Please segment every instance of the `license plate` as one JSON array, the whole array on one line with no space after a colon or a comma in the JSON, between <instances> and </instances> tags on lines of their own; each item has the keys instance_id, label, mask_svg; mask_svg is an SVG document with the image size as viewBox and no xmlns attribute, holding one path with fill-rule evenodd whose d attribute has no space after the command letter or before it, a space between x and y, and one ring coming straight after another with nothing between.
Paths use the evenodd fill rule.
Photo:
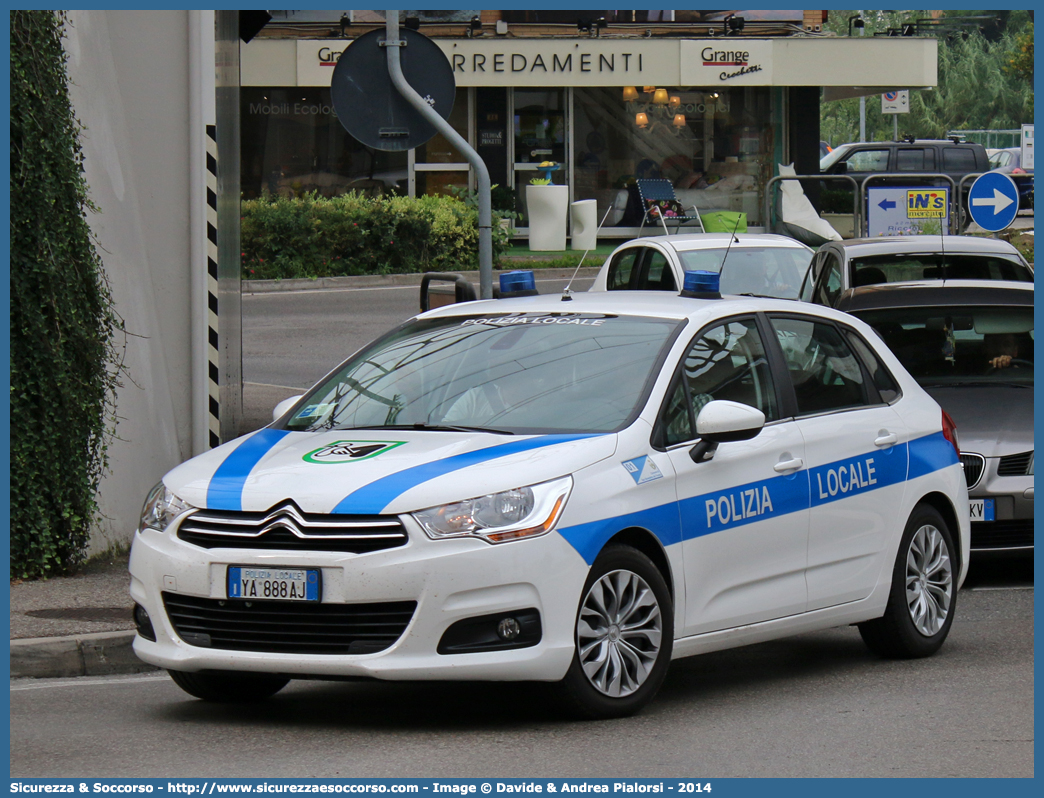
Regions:
<instances>
[{"instance_id":1,"label":"license plate","mask_svg":"<svg viewBox=\"0 0 1044 798\"><path fill-rule=\"evenodd\" d=\"M227 597L256 600L301 601L319 602L320 598L320 571L313 569L276 568L263 568L248 566L229 566L227 570Z\"/></svg>"},{"instance_id":2,"label":"license plate","mask_svg":"<svg viewBox=\"0 0 1044 798\"><path fill-rule=\"evenodd\" d=\"M969 500L969 514L971 522L989 522L995 520L994 509L994 499L982 499L978 500Z\"/></svg>"}]
</instances>

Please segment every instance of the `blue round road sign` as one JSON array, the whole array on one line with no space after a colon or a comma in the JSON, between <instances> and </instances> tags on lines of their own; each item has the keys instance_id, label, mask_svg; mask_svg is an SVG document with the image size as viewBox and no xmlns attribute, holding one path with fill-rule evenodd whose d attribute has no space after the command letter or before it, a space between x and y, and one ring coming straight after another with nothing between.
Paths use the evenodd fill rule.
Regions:
<instances>
[{"instance_id":1,"label":"blue round road sign","mask_svg":"<svg viewBox=\"0 0 1044 798\"><path fill-rule=\"evenodd\" d=\"M1013 222L1017 214L1019 203L1017 186L1007 174L996 172L988 172L975 179L968 196L968 209L973 221L986 231L997 232L1005 229Z\"/></svg>"}]
</instances>

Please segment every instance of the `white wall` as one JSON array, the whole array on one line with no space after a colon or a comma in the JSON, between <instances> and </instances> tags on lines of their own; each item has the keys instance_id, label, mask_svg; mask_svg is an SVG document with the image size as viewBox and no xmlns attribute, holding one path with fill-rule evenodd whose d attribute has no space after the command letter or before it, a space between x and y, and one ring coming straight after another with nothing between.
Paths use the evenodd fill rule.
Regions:
<instances>
[{"instance_id":1,"label":"white wall","mask_svg":"<svg viewBox=\"0 0 1044 798\"><path fill-rule=\"evenodd\" d=\"M188 11L71 11L66 43L71 95L77 118L87 127L82 139L90 197L102 211L90 219L117 308L126 324L126 374L117 395L118 437L109 448L111 471L103 480L99 505L106 519L92 536L90 554L103 550L114 542L130 542L145 494L165 472L191 455L191 380L189 243L189 124Z\"/></svg>"}]
</instances>

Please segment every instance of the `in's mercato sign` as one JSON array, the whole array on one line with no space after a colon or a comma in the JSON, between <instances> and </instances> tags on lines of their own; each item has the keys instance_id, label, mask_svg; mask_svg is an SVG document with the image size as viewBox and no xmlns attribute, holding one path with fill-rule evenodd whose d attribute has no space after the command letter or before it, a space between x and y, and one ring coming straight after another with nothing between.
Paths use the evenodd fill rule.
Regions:
<instances>
[{"instance_id":1,"label":"in's mercato sign","mask_svg":"<svg viewBox=\"0 0 1044 798\"><path fill-rule=\"evenodd\" d=\"M435 41L449 61L457 86L512 86L517 87L657 85L670 86L772 85L773 41L737 38L709 40L619 39L535 39L517 40L497 38L493 39L444 39ZM344 49L351 43L301 40L297 42L297 86L329 86L333 69Z\"/></svg>"}]
</instances>

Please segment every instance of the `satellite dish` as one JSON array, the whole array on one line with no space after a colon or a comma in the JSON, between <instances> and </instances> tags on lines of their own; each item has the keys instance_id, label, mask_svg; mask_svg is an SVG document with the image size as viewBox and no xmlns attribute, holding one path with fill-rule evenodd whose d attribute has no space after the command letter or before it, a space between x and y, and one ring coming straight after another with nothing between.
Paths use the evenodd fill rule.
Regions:
<instances>
[{"instance_id":1,"label":"satellite dish","mask_svg":"<svg viewBox=\"0 0 1044 798\"><path fill-rule=\"evenodd\" d=\"M403 151L423 145L435 135L436 129L415 110L393 85L388 71L386 48L381 46L387 33L379 29L360 36L344 50L335 67L331 82L332 102L339 121L348 133L365 145L382 151ZM455 83L449 61L435 43L415 30L401 29L398 33L407 46L400 48L400 60L405 80L445 119L449 118L455 98Z\"/></svg>"}]
</instances>

